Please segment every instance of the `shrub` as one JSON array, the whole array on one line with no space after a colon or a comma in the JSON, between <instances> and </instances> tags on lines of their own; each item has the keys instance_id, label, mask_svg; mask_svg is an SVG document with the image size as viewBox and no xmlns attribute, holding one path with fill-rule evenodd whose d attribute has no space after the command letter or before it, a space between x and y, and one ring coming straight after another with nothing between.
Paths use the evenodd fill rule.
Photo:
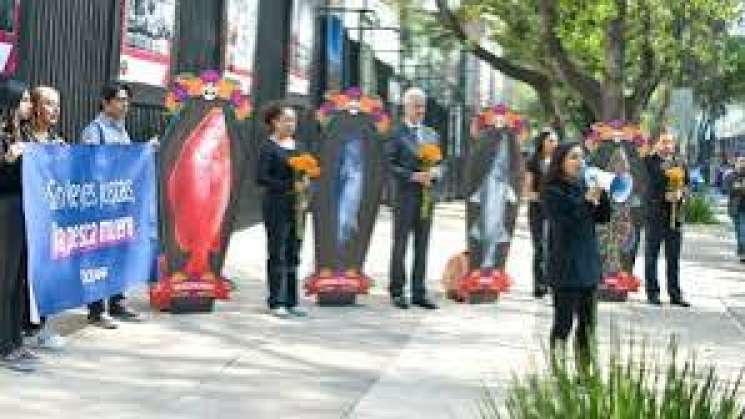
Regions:
<instances>
[{"instance_id":1,"label":"shrub","mask_svg":"<svg viewBox=\"0 0 745 419\"><path fill-rule=\"evenodd\" d=\"M686 202L684 206L684 218L687 223L694 224L718 224L718 221L715 215L711 201L701 194L693 194Z\"/></svg>"},{"instance_id":2,"label":"shrub","mask_svg":"<svg viewBox=\"0 0 745 419\"><path fill-rule=\"evenodd\" d=\"M618 348L612 350L603 372L595 370L585 374L574 372L560 364L523 378L515 377L503 403L487 389L479 405L480 417L484 419L501 418L506 410L508 418L517 419L561 418L566 419L689 419L698 418L737 419L745 417L742 401L738 399L743 377L742 371L734 384L721 381L713 367L698 369L695 355L690 356L687 361L680 364L675 342L671 340L669 350L665 352L669 358L666 364L648 359L646 349L636 350L632 341L627 355L622 357Z\"/></svg>"}]
</instances>

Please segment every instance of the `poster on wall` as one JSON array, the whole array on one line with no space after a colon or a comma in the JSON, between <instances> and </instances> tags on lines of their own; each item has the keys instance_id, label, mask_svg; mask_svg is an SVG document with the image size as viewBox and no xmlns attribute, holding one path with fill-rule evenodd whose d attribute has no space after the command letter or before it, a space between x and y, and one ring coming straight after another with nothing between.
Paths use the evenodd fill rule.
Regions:
<instances>
[{"instance_id":1,"label":"poster on wall","mask_svg":"<svg viewBox=\"0 0 745 419\"><path fill-rule=\"evenodd\" d=\"M326 79L327 83L326 90L338 90L342 88L343 81L344 47L344 25L342 19L337 16L329 15L326 22L326 40L325 47L327 66L327 70Z\"/></svg>"},{"instance_id":2,"label":"poster on wall","mask_svg":"<svg viewBox=\"0 0 745 419\"><path fill-rule=\"evenodd\" d=\"M0 0L0 75L5 76L10 76L14 74L16 70L18 62L18 47L20 16L20 0Z\"/></svg>"},{"instance_id":3,"label":"poster on wall","mask_svg":"<svg viewBox=\"0 0 745 419\"><path fill-rule=\"evenodd\" d=\"M312 65L314 37L314 10L312 2L294 2L292 18L292 29L290 41L288 82L287 86L288 92L301 95L308 95L310 91L311 67Z\"/></svg>"},{"instance_id":4,"label":"poster on wall","mask_svg":"<svg viewBox=\"0 0 745 419\"><path fill-rule=\"evenodd\" d=\"M176 0L121 0L122 8L122 28L120 64L120 78L126 81L164 87L168 85L171 65L171 48L174 38L176 10Z\"/></svg>"},{"instance_id":5,"label":"poster on wall","mask_svg":"<svg viewBox=\"0 0 745 419\"><path fill-rule=\"evenodd\" d=\"M253 74L257 34L258 0L227 0L227 7L226 66L225 71L226 77L238 81L244 94L250 94L253 81Z\"/></svg>"}]
</instances>

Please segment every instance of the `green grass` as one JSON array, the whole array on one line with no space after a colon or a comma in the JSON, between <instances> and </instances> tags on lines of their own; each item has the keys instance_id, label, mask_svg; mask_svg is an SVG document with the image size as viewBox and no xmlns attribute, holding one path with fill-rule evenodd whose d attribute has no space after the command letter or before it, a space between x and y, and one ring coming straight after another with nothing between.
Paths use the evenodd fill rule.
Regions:
<instances>
[{"instance_id":1,"label":"green grass","mask_svg":"<svg viewBox=\"0 0 745 419\"><path fill-rule=\"evenodd\" d=\"M743 371L733 383L721 380L713 367L700 368L697 364L695 354L681 362L674 338L665 352L666 362L659 362L649 355L645 345L638 346L632 341L625 356L621 356L620 345L613 345L607 363L601 371L592 367L589 373L578 373L560 363L548 363L555 365L545 370L514 378L504 403L489 390L485 390L479 405L479 417L483 419L503 418L522 419L678 419L736 419L745 418L745 412L742 401L738 399L743 377Z\"/></svg>"},{"instance_id":2,"label":"green grass","mask_svg":"<svg viewBox=\"0 0 745 419\"><path fill-rule=\"evenodd\" d=\"M702 194L694 194L684 203L684 218L686 223L693 224L717 224L719 223L714 213L713 206L709 199Z\"/></svg>"}]
</instances>

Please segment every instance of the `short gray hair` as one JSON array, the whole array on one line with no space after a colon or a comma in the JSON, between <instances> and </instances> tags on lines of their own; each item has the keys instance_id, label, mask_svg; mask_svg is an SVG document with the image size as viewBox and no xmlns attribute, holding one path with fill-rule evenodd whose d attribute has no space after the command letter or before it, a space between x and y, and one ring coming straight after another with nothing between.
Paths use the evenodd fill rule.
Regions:
<instances>
[{"instance_id":1,"label":"short gray hair","mask_svg":"<svg viewBox=\"0 0 745 419\"><path fill-rule=\"evenodd\" d=\"M426 100L426 93L421 88L415 87L409 87L405 92L403 96L403 103L406 104L410 103L414 98L420 98Z\"/></svg>"}]
</instances>

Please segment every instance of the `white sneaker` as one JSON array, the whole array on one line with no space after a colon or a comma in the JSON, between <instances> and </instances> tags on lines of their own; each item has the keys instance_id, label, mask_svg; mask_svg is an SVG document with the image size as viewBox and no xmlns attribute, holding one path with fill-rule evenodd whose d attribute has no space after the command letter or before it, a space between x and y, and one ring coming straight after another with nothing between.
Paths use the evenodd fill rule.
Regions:
<instances>
[{"instance_id":1,"label":"white sneaker","mask_svg":"<svg viewBox=\"0 0 745 419\"><path fill-rule=\"evenodd\" d=\"M296 317L307 317L307 315L308 315L306 311L298 307L292 307L287 309L288 314L293 316Z\"/></svg>"},{"instance_id":2,"label":"white sneaker","mask_svg":"<svg viewBox=\"0 0 745 419\"><path fill-rule=\"evenodd\" d=\"M277 307L279 308L270 309L270 313L274 316L278 318L288 318L290 314L285 307Z\"/></svg>"},{"instance_id":3,"label":"white sneaker","mask_svg":"<svg viewBox=\"0 0 745 419\"><path fill-rule=\"evenodd\" d=\"M35 341L33 343L36 348L43 349L53 351L59 351L65 348L66 341L62 336L51 330L46 325L37 335Z\"/></svg>"}]
</instances>

